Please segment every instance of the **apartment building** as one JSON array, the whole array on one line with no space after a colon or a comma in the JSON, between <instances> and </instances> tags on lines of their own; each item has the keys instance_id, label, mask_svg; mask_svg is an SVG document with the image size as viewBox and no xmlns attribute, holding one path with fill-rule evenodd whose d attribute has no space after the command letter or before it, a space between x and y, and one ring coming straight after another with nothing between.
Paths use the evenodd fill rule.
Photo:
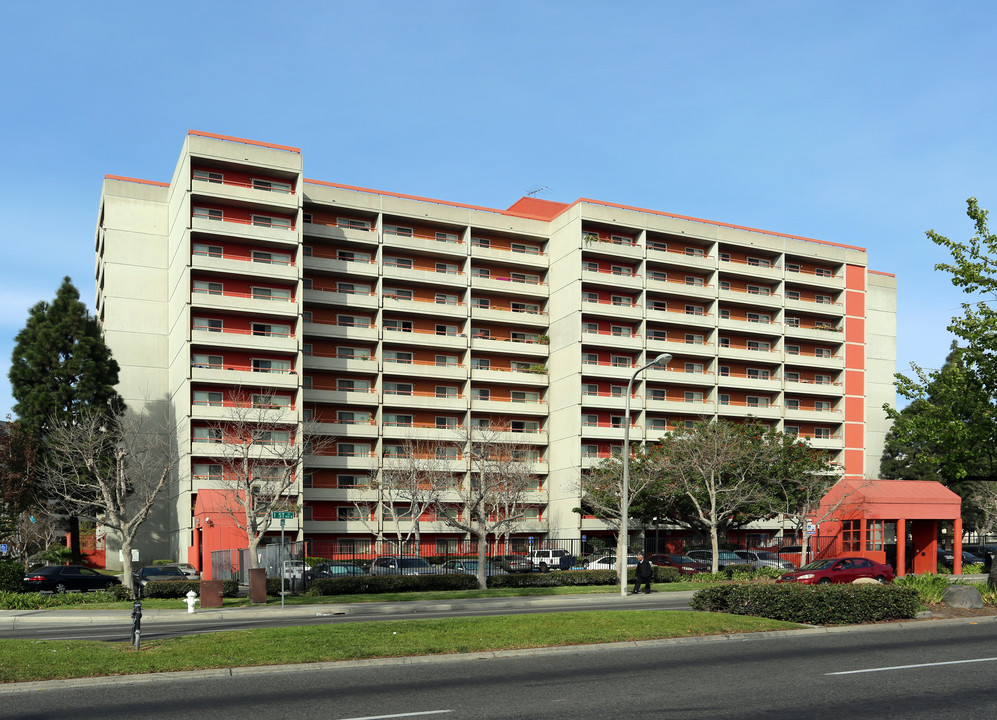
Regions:
<instances>
[{"instance_id":1,"label":"apartment building","mask_svg":"<svg viewBox=\"0 0 997 720\"><path fill-rule=\"evenodd\" d=\"M579 476L622 444L626 387L635 370L664 352L673 355L668 367L644 371L631 398L631 441L650 440L702 417L755 418L831 452L849 477L875 476L888 423L880 407L894 398L896 284L893 275L870 271L865 249L588 199L564 203L524 197L505 211L303 178L302 152L295 148L190 131L169 183L106 176L96 235L97 312L121 370L120 391L131 408L145 407L163 417L181 456L179 475L142 541L144 558L169 556L203 565L213 550L245 547L245 534L220 512L226 491L215 455L227 438L218 429L235 407L264 405L277 420L274 442L293 443L307 424L334 441L330 449L305 458L287 495L295 516L283 528L292 537L332 551L362 551L397 518L371 482L395 457L424 453L434 456L456 484L474 469L471 459L454 446L454 437L486 429L515 452L535 479L512 541L604 533L601 522L577 514ZM462 537L429 509L418 520L423 547Z\"/></svg>"}]
</instances>

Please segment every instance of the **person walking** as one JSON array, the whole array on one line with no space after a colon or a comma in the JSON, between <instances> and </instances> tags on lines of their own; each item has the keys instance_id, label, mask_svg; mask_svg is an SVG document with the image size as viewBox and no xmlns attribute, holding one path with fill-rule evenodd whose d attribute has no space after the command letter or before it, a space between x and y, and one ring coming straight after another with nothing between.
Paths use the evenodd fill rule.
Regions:
<instances>
[{"instance_id":1,"label":"person walking","mask_svg":"<svg viewBox=\"0 0 997 720\"><path fill-rule=\"evenodd\" d=\"M653 568L651 564L644 556L643 552L638 552L637 559L637 564L635 570L635 582L633 594L639 594L640 588L642 584L646 587L646 594L651 594L651 581L654 575Z\"/></svg>"}]
</instances>

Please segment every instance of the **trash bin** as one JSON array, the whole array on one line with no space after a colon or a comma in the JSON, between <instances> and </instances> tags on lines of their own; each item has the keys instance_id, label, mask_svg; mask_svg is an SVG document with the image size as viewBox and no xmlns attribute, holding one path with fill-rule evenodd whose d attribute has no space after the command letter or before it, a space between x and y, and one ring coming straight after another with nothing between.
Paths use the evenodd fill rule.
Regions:
<instances>
[{"instance_id":1,"label":"trash bin","mask_svg":"<svg viewBox=\"0 0 997 720\"><path fill-rule=\"evenodd\" d=\"M221 608L223 605L223 581L219 580L205 580L200 582L200 604L201 608Z\"/></svg>"}]
</instances>

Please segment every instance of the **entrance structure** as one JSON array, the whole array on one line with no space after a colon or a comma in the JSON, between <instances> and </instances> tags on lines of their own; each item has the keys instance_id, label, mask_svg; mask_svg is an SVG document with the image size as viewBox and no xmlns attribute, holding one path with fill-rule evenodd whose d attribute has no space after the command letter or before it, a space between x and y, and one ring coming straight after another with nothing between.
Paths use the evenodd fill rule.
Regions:
<instances>
[{"instance_id":1,"label":"entrance structure","mask_svg":"<svg viewBox=\"0 0 997 720\"><path fill-rule=\"evenodd\" d=\"M820 534L834 536L835 540L822 554L829 557L840 554L859 553L868 558L893 565L899 578L909 570L916 574L936 572L938 541L940 523L951 523L954 555L954 574L961 574L962 531L961 497L938 482L925 481L842 479L822 499L818 517L829 516L821 525Z\"/></svg>"}]
</instances>

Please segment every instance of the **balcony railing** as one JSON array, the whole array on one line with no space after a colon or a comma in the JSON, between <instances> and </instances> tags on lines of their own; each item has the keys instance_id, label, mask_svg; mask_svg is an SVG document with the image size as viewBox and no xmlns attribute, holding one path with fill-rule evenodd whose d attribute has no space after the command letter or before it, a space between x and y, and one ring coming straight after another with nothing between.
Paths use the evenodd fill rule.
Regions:
<instances>
[{"instance_id":1,"label":"balcony railing","mask_svg":"<svg viewBox=\"0 0 997 720\"><path fill-rule=\"evenodd\" d=\"M256 372L272 374L282 374L295 375L296 371L292 369L268 368L256 368L250 365L240 365L224 363L220 364L212 363L204 363L191 361L191 368L208 369L213 369L248 372Z\"/></svg>"},{"instance_id":2,"label":"balcony railing","mask_svg":"<svg viewBox=\"0 0 997 720\"><path fill-rule=\"evenodd\" d=\"M257 293L247 293L222 290L218 291L201 288L192 288L192 294L198 294L238 298L245 299L274 301L295 303L295 298L292 296L284 297L276 296L278 297Z\"/></svg>"},{"instance_id":3,"label":"balcony railing","mask_svg":"<svg viewBox=\"0 0 997 720\"><path fill-rule=\"evenodd\" d=\"M248 329L219 329L213 326L194 324L191 329L222 334L233 334L248 335L266 337L273 337L293 339L295 336L293 332L252 330Z\"/></svg>"},{"instance_id":4,"label":"balcony railing","mask_svg":"<svg viewBox=\"0 0 997 720\"><path fill-rule=\"evenodd\" d=\"M280 229L291 231L295 231L296 229L292 221L288 226L281 223L274 223L258 219L251 219L235 218L228 216L213 216L208 213L192 212L192 217L196 219L211 220L226 222L244 225Z\"/></svg>"},{"instance_id":5,"label":"balcony railing","mask_svg":"<svg viewBox=\"0 0 997 720\"><path fill-rule=\"evenodd\" d=\"M237 181L225 178L201 177L193 174L193 180L210 184L219 184L271 192L289 195L295 195L294 188L266 187L249 182ZM272 182L284 182L276 180ZM283 183L289 185L291 183Z\"/></svg>"},{"instance_id":6,"label":"balcony railing","mask_svg":"<svg viewBox=\"0 0 997 720\"><path fill-rule=\"evenodd\" d=\"M245 262L256 262L264 264L291 266L295 266L294 260L269 259L259 259L242 255L235 255L228 253L223 253L219 254L208 251L202 251L194 250L191 255L195 256L206 257L219 259L234 260Z\"/></svg>"}]
</instances>

